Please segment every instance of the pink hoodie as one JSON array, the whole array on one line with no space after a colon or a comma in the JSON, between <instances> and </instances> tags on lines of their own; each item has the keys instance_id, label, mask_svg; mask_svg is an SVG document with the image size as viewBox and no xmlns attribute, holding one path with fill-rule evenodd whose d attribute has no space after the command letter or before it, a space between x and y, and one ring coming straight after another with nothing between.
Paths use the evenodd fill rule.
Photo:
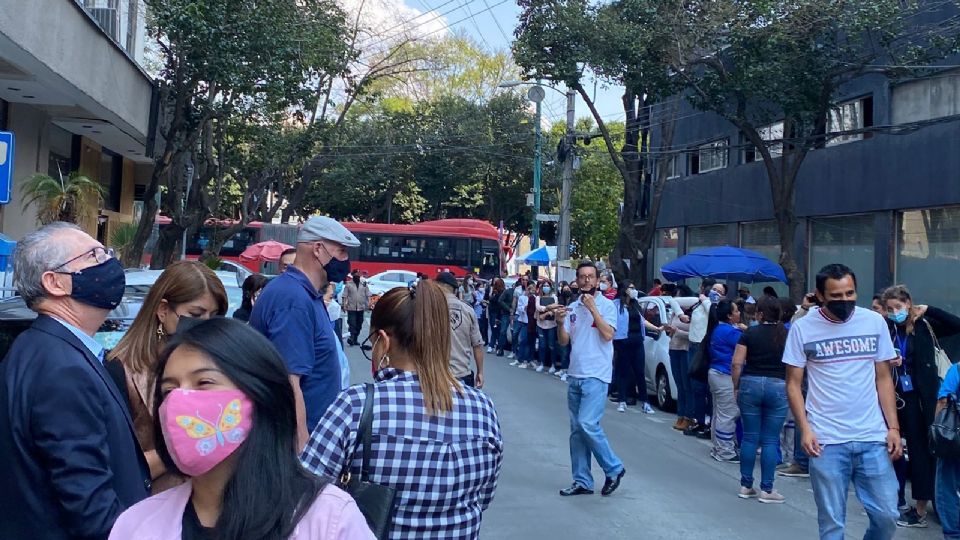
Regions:
<instances>
[{"instance_id":1,"label":"pink hoodie","mask_svg":"<svg viewBox=\"0 0 960 540\"><path fill-rule=\"evenodd\" d=\"M192 490L191 483L188 482L142 501L123 512L116 522L109 536L109 540L180 540L183 514ZM295 528L289 539L302 540L375 540L355 502L347 493L332 485L328 485L316 498L310 508Z\"/></svg>"}]
</instances>

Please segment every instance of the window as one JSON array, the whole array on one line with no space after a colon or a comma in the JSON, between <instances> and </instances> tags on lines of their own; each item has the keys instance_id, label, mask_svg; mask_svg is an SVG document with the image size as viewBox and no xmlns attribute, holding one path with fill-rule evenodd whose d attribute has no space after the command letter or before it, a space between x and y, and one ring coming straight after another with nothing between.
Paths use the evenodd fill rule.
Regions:
<instances>
[{"instance_id":1,"label":"window","mask_svg":"<svg viewBox=\"0 0 960 540\"><path fill-rule=\"evenodd\" d=\"M698 147L696 152L691 157L691 174L699 174L727 167L728 161L728 139L721 139Z\"/></svg>"},{"instance_id":2,"label":"window","mask_svg":"<svg viewBox=\"0 0 960 540\"><path fill-rule=\"evenodd\" d=\"M758 128L758 133L763 141L781 141L767 145L772 158L780 157L783 153L784 122L780 121L769 125ZM749 145L749 142L744 135L745 147L743 151L743 163L748 163L756 161L762 161L762 157L757 148Z\"/></svg>"},{"instance_id":3,"label":"window","mask_svg":"<svg viewBox=\"0 0 960 540\"><path fill-rule=\"evenodd\" d=\"M680 169L680 163L679 156L673 155L666 158L666 174L665 172L666 179L673 179L681 177L682 173Z\"/></svg>"},{"instance_id":4,"label":"window","mask_svg":"<svg viewBox=\"0 0 960 540\"><path fill-rule=\"evenodd\" d=\"M687 253L703 248L729 245L728 229L726 225L711 225L705 226L688 227L687 231Z\"/></svg>"},{"instance_id":5,"label":"window","mask_svg":"<svg viewBox=\"0 0 960 540\"><path fill-rule=\"evenodd\" d=\"M660 271L663 266L672 261L678 257L678 245L679 229L675 228L670 228L666 229L660 229L656 231L655 245L654 250L654 267L657 277L662 280L666 281Z\"/></svg>"},{"instance_id":6,"label":"window","mask_svg":"<svg viewBox=\"0 0 960 540\"><path fill-rule=\"evenodd\" d=\"M816 274L823 266L833 263L841 263L851 267L857 278L858 305L869 306L873 295L876 293L874 280L875 270L875 232L873 215L860 215L828 218L810 218L810 282L813 287Z\"/></svg>"},{"instance_id":7,"label":"window","mask_svg":"<svg viewBox=\"0 0 960 540\"><path fill-rule=\"evenodd\" d=\"M893 86L891 90L891 101L892 123L900 124L946 117L960 114L960 71L953 71L949 73L935 75L928 78L916 80Z\"/></svg>"},{"instance_id":8,"label":"window","mask_svg":"<svg viewBox=\"0 0 960 540\"><path fill-rule=\"evenodd\" d=\"M873 125L873 100L871 96L838 104L828 114L828 122L827 129L828 133L838 133L862 129ZM859 133L852 133L829 138L826 142L826 146L832 146L861 140L865 138L869 138L869 134Z\"/></svg>"},{"instance_id":9,"label":"window","mask_svg":"<svg viewBox=\"0 0 960 540\"><path fill-rule=\"evenodd\" d=\"M741 225L740 232L740 244L742 248L751 250L763 255L775 263L779 265L780 248L779 235L775 221L766 221L764 222L746 223ZM772 287L780 297L789 297L789 289L787 284L779 282L768 282L756 287L750 287L752 295L757 299L761 296L763 288L768 285Z\"/></svg>"},{"instance_id":10,"label":"window","mask_svg":"<svg viewBox=\"0 0 960 540\"><path fill-rule=\"evenodd\" d=\"M951 313L960 313L960 290L953 279L960 262L960 207L952 207L900 212L898 218L896 283L904 283L909 287L915 304L933 304Z\"/></svg>"}]
</instances>

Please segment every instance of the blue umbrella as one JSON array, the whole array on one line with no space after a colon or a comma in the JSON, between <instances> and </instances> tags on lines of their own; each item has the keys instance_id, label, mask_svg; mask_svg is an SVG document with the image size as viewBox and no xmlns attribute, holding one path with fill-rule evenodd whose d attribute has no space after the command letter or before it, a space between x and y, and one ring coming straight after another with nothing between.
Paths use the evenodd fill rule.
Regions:
<instances>
[{"instance_id":1,"label":"blue umbrella","mask_svg":"<svg viewBox=\"0 0 960 540\"><path fill-rule=\"evenodd\" d=\"M556 261L557 251L556 246L544 246L527 253L526 255L519 259L519 262L536 266L545 266Z\"/></svg>"},{"instance_id":2,"label":"blue umbrella","mask_svg":"<svg viewBox=\"0 0 960 540\"><path fill-rule=\"evenodd\" d=\"M745 249L724 246L702 249L685 255L663 266L660 271L666 279L673 281L694 277L708 277L732 280L745 283L778 281L786 283L786 277L782 268L761 254Z\"/></svg>"}]
</instances>

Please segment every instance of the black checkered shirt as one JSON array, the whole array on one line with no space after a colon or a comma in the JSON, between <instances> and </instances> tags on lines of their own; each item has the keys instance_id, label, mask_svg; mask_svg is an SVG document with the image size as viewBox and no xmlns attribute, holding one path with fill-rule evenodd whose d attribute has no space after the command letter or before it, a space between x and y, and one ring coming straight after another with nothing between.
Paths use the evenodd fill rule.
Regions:
<instances>
[{"instance_id":1,"label":"black checkered shirt","mask_svg":"<svg viewBox=\"0 0 960 540\"><path fill-rule=\"evenodd\" d=\"M474 539L479 537L482 511L487 508L493 497L502 463L502 440L496 412L490 399L480 391L464 386L463 397L454 392L453 410L441 416L427 415L418 378L414 373L388 368L377 372L372 427L372 452L369 482L397 488L396 510L390 539ZM306 468L317 474L338 478L356 444L356 435L365 399L364 385L356 385L342 392L317 425L300 459ZM358 448L350 467L352 475L359 475L362 449Z\"/></svg>"}]
</instances>

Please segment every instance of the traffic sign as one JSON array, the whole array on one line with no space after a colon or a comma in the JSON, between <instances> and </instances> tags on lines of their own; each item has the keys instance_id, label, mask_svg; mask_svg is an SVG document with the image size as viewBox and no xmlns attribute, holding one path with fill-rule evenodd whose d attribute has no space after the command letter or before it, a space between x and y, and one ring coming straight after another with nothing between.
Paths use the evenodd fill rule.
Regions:
<instances>
[{"instance_id":1,"label":"traffic sign","mask_svg":"<svg viewBox=\"0 0 960 540\"><path fill-rule=\"evenodd\" d=\"M536 214L536 220L543 222L559 222L560 215L556 214L545 214L539 213L541 214Z\"/></svg>"},{"instance_id":2,"label":"traffic sign","mask_svg":"<svg viewBox=\"0 0 960 540\"><path fill-rule=\"evenodd\" d=\"M11 132L0 132L0 204L8 204L11 199L12 184L13 180L14 156L14 134Z\"/></svg>"}]
</instances>

